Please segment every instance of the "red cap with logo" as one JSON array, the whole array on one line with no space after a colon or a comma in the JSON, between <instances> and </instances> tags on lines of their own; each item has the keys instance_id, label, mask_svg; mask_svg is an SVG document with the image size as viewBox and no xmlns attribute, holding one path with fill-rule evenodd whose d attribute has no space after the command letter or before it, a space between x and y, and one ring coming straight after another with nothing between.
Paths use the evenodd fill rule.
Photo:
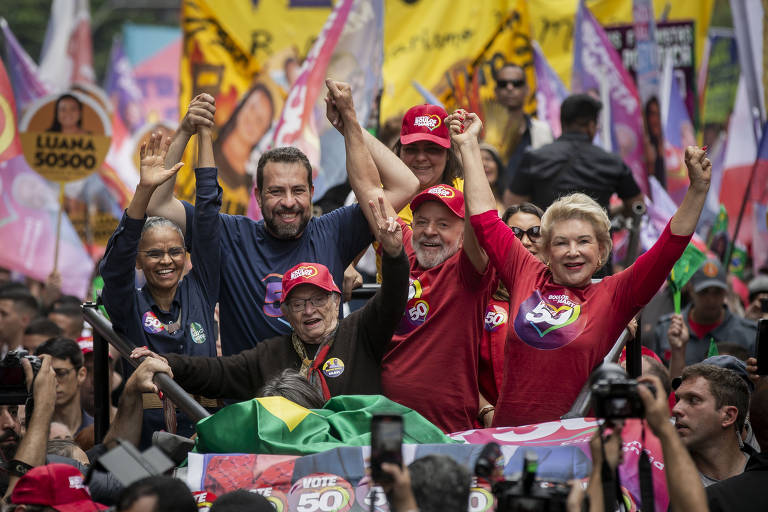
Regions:
<instances>
[{"instance_id":1,"label":"red cap with logo","mask_svg":"<svg viewBox=\"0 0 768 512\"><path fill-rule=\"evenodd\" d=\"M444 121L448 114L443 108L435 105L424 104L415 106L408 110L403 118L402 123L400 139L401 143L405 145L420 141L431 141L445 148L450 148L450 137L449 130Z\"/></svg>"},{"instance_id":2,"label":"red cap with logo","mask_svg":"<svg viewBox=\"0 0 768 512\"><path fill-rule=\"evenodd\" d=\"M282 287L281 304L285 302L291 290L296 286L302 284L310 284L330 292L341 293L334 281L327 267L318 263L300 263L284 273L282 280Z\"/></svg>"},{"instance_id":3,"label":"red cap with logo","mask_svg":"<svg viewBox=\"0 0 768 512\"><path fill-rule=\"evenodd\" d=\"M60 512L74 512L108 510L106 506L93 502L91 498L83 477L78 469L67 464L56 463L36 467L32 469L19 479L11 495L11 502L15 504L40 505L48 506Z\"/></svg>"},{"instance_id":4,"label":"red cap with logo","mask_svg":"<svg viewBox=\"0 0 768 512\"><path fill-rule=\"evenodd\" d=\"M410 206L412 213L416 211L420 205L426 201L439 201L445 205L456 215L460 218L464 219L465 214L463 193L455 188L448 185L441 184L429 188L420 193L411 201Z\"/></svg>"}]
</instances>

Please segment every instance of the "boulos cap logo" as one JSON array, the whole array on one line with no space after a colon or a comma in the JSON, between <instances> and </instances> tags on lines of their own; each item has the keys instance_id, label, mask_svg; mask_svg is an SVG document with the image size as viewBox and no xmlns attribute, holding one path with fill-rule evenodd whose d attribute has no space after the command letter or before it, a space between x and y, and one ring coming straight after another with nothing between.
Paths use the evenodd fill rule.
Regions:
<instances>
[{"instance_id":1,"label":"boulos cap logo","mask_svg":"<svg viewBox=\"0 0 768 512\"><path fill-rule=\"evenodd\" d=\"M708 277L713 278L717 276L718 272L718 268L716 264L710 261L706 262L702 268L702 273Z\"/></svg>"},{"instance_id":2,"label":"boulos cap logo","mask_svg":"<svg viewBox=\"0 0 768 512\"><path fill-rule=\"evenodd\" d=\"M442 185L438 185L427 190L427 193L438 196L442 198L450 198L455 197L455 192L451 189Z\"/></svg>"},{"instance_id":3,"label":"boulos cap logo","mask_svg":"<svg viewBox=\"0 0 768 512\"><path fill-rule=\"evenodd\" d=\"M441 120L439 116L434 114L430 115L423 115L415 117L414 122L414 126L424 127L432 131L441 125Z\"/></svg>"},{"instance_id":4,"label":"boulos cap logo","mask_svg":"<svg viewBox=\"0 0 768 512\"><path fill-rule=\"evenodd\" d=\"M301 277L306 278L310 278L318 274L318 270L315 266L307 265L305 266L301 266L291 272L290 279L293 280Z\"/></svg>"}]
</instances>

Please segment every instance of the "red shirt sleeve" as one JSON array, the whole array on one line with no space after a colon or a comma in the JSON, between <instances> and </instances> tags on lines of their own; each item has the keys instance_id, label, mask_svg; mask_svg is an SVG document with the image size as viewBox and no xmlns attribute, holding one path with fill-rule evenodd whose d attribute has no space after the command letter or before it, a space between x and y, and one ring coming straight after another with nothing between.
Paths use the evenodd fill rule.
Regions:
<instances>
[{"instance_id":1,"label":"red shirt sleeve","mask_svg":"<svg viewBox=\"0 0 768 512\"><path fill-rule=\"evenodd\" d=\"M504 283L510 291L514 287L515 276L519 275L526 268L530 269L530 265L539 266L543 264L531 254L514 235L513 231L500 219L496 210L490 210L483 213L475 215L470 218L471 223L480 245L487 253L491 265L495 268Z\"/></svg>"},{"instance_id":2,"label":"red shirt sleeve","mask_svg":"<svg viewBox=\"0 0 768 512\"><path fill-rule=\"evenodd\" d=\"M629 268L616 275L618 281L616 291L616 298L628 308L633 309L640 308L646 305L662 286L666 278L692 238L692 235L684 236L671 234L669 222L654 245L637 259Z\"/></svg>"}]
</instances>

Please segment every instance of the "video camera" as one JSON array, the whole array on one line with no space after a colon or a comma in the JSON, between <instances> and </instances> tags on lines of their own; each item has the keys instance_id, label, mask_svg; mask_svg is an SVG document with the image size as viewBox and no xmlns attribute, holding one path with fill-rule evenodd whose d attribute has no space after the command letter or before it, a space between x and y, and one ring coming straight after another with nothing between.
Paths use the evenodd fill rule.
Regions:
<instances>
[{"instance_id":1,"label":"video camera","mask_svg":"<svg viewBox=\"0 0 768 512\"><path fill-rule=\"evenodd\" d=\"M496 512L565 512L567 499L570 489L566 482L540 480L536 478L538 466L538 456L536 452L530 451L525 452L522 472L508 479L504 479L501 474L503 469L503 456L499 445L495 443L488 443L481 452L475 464L475 475L484 478L492 483L492 491L497 502Z\"/></svg>"},{"instance_id":2,"label":"video camera","mask_svg":"<svg viewBox=\"0 0 768 512\"><path fill-rule=\"evenodd\" d=\"M611 363L605 363L594 371L591 377L591 386L593 410L596 417L604 419L643 418L645 414L643 403L637 390L639 384L649 388L655 397L656 387L646 383L640 383L636 380L629 378L628 374L621 366Z\"/></svg>"},{"instance_id":3,"label":"video camera","mask_svg":"<svg viewBox=\"0 0 768 512\"><path fill-rule=\"evenodd\" d=\"M0 405L21 405L25 404L30 393L26 380L24 371L21 363L22 359L27 359L30 363L35 377L41 368L42 360L34 355L30 355L28 351L22 348L18 348L7 353L5 358L0 361Z\"/></svg>"}]
</instances>

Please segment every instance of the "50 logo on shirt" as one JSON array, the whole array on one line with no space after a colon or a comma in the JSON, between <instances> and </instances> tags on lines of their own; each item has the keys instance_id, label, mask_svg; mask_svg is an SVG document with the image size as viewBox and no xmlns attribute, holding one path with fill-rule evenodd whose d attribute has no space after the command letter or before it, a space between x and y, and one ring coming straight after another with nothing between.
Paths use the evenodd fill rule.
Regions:
<instances>
[{"instance_id":1,"label":"50 logo on shirt","mask_svg":"<svg viewBox=\"0 0 768 512\"><path fill-rule=\"evenodd\" d=\"M548 293L545 299L539 291L535 290L528 299L522 302L518 309L514 324L515 332L522 341L534 348L548 350L560 348L570 343L582 333L586 323L586 315L582 314L581 305L576 303L565 293L555 294Z\"/></svg>"},{"instance_id":2,"label":"50 logo on shirt","mask_svg":"<svg viewBox=\"0 0 768 512\"><path fill-rule=\"evenodd\" d=\"M403 316L396 330L395 334L405 335L424 323L428 316L430 309L428 301L423 297L425 294L425 286L417 279L411 279L409 287L408 302Z\"/></svg>"},{"instance_id":3,"label":"50 logo on shirt","mask_svg":"<svg viewBox=\"0 0 768 512\"><path fill-rule=\"evenodd\" d=\"M165 326L156 316L152 311L146 311L143 316L143 327L145 331L152 334L156 334L165 330Z\"/></svg>"}]
</instances>

